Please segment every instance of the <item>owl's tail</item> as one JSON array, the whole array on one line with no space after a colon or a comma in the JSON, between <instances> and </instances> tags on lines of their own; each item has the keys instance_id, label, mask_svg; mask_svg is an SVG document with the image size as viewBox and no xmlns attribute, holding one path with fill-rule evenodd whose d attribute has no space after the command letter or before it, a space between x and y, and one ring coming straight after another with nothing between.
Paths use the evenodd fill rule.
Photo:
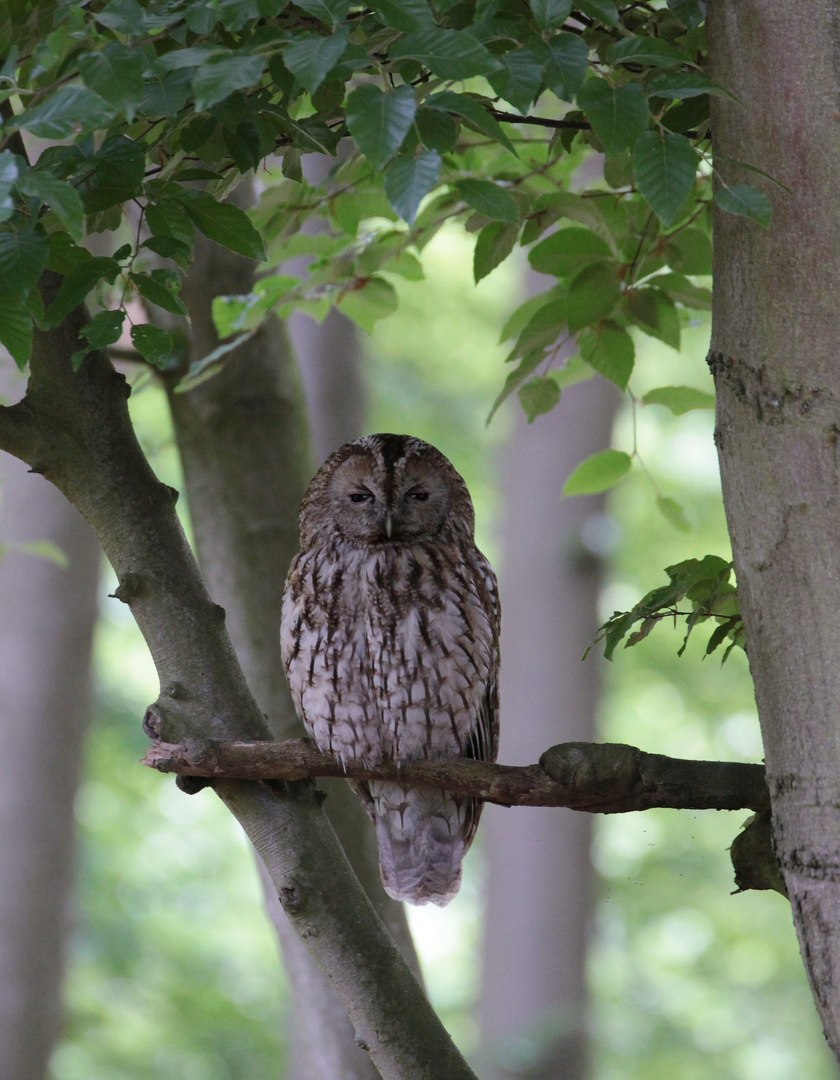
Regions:
<instances>
[{"instance_id":1,"label":"owl's tail","mask_svg":"<svg viewBox=\"0 0 840 1080\"><path fill-rule=\"evenodd\" d=\"M385 890L392 898L420 905L428 903L444 906L457 894L461 881L461 864L472 840L483 803L477 800L452 796L442 790L407 788L392 783L370 782L358 787L375 824L379 850L381 875Z\"/></svg>"}]
</instances>

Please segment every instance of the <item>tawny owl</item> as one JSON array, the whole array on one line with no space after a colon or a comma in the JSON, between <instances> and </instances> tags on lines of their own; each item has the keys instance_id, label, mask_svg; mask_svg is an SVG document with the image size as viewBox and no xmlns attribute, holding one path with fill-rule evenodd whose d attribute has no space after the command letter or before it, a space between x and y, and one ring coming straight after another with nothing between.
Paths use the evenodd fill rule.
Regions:
<instances>
[{"instance_id":1,"label":"tawny owl","mask_svg":"<svg viewBox=\"0 0 840 1080\"><path fill-rule=\"evenodd\" d=\"M499 604L494 571L474 543L474 512L466 484L445 456L430 444L406 435L376 434L348 443L332 454L313 479L300 509L300 551L291 564L284 596L280 642L296 711L320 748L345 762L406 762L456 757L495 761L498 745ZM460 887L462 861L475 834L483 802L438 790L367 781L355 786L376 827L383 883L390 896L416 903L447 904Z\"/></svg>"}]
</instances>

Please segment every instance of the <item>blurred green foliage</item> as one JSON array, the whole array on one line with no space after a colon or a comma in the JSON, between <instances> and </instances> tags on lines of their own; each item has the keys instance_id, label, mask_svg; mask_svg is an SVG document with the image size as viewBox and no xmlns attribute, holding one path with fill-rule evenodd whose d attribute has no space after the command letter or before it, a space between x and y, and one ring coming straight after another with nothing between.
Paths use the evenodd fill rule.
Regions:
<instances>
[{"instance_id":1,"label":"blurred green foliage","mask_svg":"<svg viewBox=\"0 0 840 1080\"><path fill-rule=\"evenodd\" d=\"M247 1080L282 1075L287 1002L272 932L262 911L254 865L237 826L207 791L188 799L171 782L135 765L145 744L138 721L156 691L154 672L124 607L105 599L98 643L99 703L78 810L81 858L67 989L68 1025L52 1065L52 1080L138 1080L169 1076L194 1080ZM795 1075L824 1080L837 1075L814 1012L786 903L774 892L730 896L734 886L726 849L748 814L651 811L598 820L593 859L602 882L593 915L591 960L593 1080L770 1080ZM517 269L504 265L473 288L469 279L471 240L445 230L426 253L427 281L402 285L399 313L379 323L369 343L370 430L407 430L438 444L465 475L477 503L480 545L498 562L501 546L494 524L511 403L486 428L485 419L504 372L499 326L521 297ZM600 616L631 607L675 561L712 552L729 559L709 411L676 416L658 404L628 406L618 421L613 446L629 453L636 447L642 463L612 494L609 509L620 530ZM683 658L676 657L684 631L663 626L635 648L615 653L602 710L602 737L677 756L759 760L761 748L745 657L737 650L724 668L714 656L702 661L704 640L692 640ZM410 912L432 998L467 1054L477 1047L473 1005L477 995L482 875L480 833L477 854L467 860L463 894L445 910ZM641 337L631 387L635 400L664 383L712 388L703 361L709 326L683 326L684 355ZM150 383L131 400L143 442L165 481L178 484L177 464L161 395ZM657 495L684 505L691 532L681 533L657 509ZM583 647L596 628L573 628Z\"/></svg>"}]
</instances>

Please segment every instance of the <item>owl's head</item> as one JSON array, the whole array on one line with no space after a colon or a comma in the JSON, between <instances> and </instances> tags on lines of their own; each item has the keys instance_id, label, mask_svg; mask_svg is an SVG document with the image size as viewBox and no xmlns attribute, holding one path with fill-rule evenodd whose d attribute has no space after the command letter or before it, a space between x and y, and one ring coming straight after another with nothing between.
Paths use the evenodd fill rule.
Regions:
<instances>
[{"instance_id":1,"label":"owl's head","mask_svg":"<svg viewBox=\"0 0 840 1080\"><path fill-rule=\"evenodd\" d=\"M474 511L466 484L445 456L429 443L407 435L377 434L360 438L341 447L329 457L313 479L302 503L299 522L302 548L324 541L330 534L360 544L410 543L432 539L472 539L474 530Z\"/></svg>"}]
</instances>

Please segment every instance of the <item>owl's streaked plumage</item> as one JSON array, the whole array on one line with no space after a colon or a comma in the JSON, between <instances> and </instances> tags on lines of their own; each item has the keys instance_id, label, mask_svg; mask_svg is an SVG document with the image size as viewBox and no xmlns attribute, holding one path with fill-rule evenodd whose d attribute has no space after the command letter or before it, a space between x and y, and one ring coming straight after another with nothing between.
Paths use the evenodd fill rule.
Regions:
<instances>
[{"instance_id":1,"label":"owl's streaked plumage","mask_svg":"<svg viewBox=\"0 0 840 1080\"><path fill-rule=\"evenodd\" d=\"M303 500L299 518L301 550L291 564L284 596L280 643L296 711L320 748L347 762L403 762L458 757L495 761L498 745L499 603L494 571L474 543L474 513L467 487L448 459L430 444L406 435L380 434L359 438L336 451L318 471ZM367 782L355 786L376 826L383 883L390 896L416 903L447 904L460 886L461 862L475 834L483 802L432 789L407 788L395 783Z\"/></svg>"}]
</instances>

